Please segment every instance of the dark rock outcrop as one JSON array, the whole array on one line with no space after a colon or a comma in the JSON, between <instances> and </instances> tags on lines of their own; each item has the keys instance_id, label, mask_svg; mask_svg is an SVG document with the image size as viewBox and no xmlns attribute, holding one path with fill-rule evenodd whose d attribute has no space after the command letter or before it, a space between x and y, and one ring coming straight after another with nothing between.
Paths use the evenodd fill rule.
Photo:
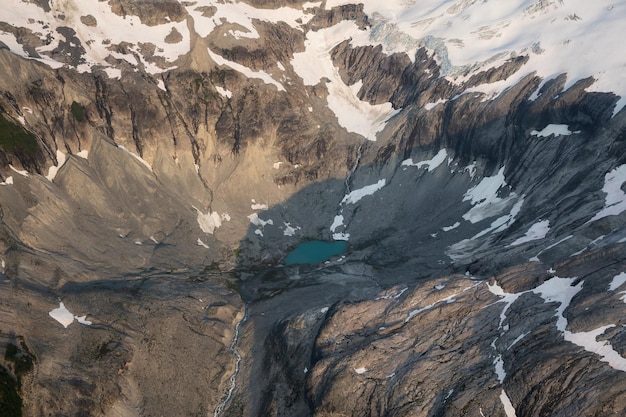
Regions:
<instances>
[{"instance_id":1,"label":"dark rock outcrop","mask_svg":"<svg viewBox=\"0 0 626 417\"><path fill-rule=\"evenodd\" d=\"M608 204L606 180L625 164L626 112L614 113L617 95L590 91L591 77L568 85L566 73L546 81L531 73L520 77L518 83L489 96L489 86L521 73L529 56L515 56L491 68L444 77L433 52L421 43L413 56L385 53L382 46L354 46L346 40L327 51L347 87L360 83L358 99L373 106L389 102L396 109L374 142L347 130L328 106L330 79L306 86L290 63L304 49L308 34L350 19L363 31L372 29L362 4L329 9L300 1L247 1L257 7L308 6L313 16L299 27L252 18L259 39L239 39L230 32L242 26L218 20L211 35L201 36L188 12L189 2L112 0L107 3L119 16L136 16L147 26L186 21L191 40L174 27L163 33L167 46L190 42L190 51L172 63L160 56L158 44L123 42L107 45L109 67L94 65L89 72L76 71L87 53L74 28L58 26L58 48L40 51L47 40L31 29L0 21L0 30L13 35L30 60L0 47L0 299L0 371L1 397L28 415L68 415L399 416L518 415L605 415L626 413L626 338L620 278L626 271L626 215L622 212L594 218ZM317 265L283 266L285 255L303 241L332 238L350 238L347 253ZM73 322L66 327L49 316L63 302ZM86 28L98 28L100 16L80 16ZM67 65L54 69L37 60L51 56ZM549 125L565 128L568 133L538 134ZM193 11L214 17L217 5ZM30 1L50 12L50 1ZM152 64L164 71L156 75L146 70Z\"/></svg>"}]
</instances>

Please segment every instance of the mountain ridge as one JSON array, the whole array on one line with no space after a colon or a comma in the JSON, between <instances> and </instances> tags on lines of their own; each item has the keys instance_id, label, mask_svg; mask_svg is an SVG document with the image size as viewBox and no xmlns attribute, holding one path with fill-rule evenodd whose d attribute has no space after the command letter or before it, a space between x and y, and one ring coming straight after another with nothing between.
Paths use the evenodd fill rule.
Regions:
<instances>
[{"instance_id":1,"label":"mountain ridge","mask_svg":"<svg viewBox=\"0 0 626 417\"><path fill-rule=\"evenodd\" d=\"M0 141L0 286L0 346L34 362L24 374L5 356L3 378L19 381L23 415L314 415L503 415L606 415L626 409L622 293L626 231L624 81L617 52L601 63L590 44L603 53L617 43L614 33L625 15L622 5L598 6L581 2L521 1L507 8L489 3L430 1L426 4L322 2L141 2L125 0L91 2L10 0L0 30L0 113L3 125ZM316 265L283 265L288 252L306 240L347 240L347 253ZM49 313L63 306L73 320L66 326ZM541 39L514 37L527 24ZM550 57L562 57L577 46L579 55L540 66Z\"/></svg>"}]
</instances>

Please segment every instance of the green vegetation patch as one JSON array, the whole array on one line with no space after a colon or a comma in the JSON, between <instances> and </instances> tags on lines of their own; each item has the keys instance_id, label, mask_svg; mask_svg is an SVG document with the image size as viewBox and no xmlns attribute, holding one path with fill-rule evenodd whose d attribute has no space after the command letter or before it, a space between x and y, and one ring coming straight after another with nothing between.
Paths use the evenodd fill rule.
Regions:
<instances>
[{"instance_id":1,"label":"green vegetation patch","mask_svg":"<svg viewBox=\"0 0 626 417\"><path fill-rule=\"evenodd\" d=\"M71 112L75 119L79 122L83 122L85 119L85 110L84 106L79 103L75 101L73 101L70 108Z\"/></svg>"},{"instance_id":2,"label":"green vegetation patch","mask_svg":"<svg viewBox=\"0 0 626 417\"><path fill-rule=\"evenodd\" d=\"M22 376L29 372L33 369L33 356L28 349L23 340L20 340L21 348L11 342L7 345L4 358L7 362L12 362L14 366L14 373L17 379L20 384Z\"/></svg>"},{"instance_id":3,"label":"green vegetation patch","mask_svg":"<svg viewBox=\"0 0 626 417\"><path fill-rule=\"evenodd\" d=\"M0 415L4 417L22 417L22 399L19 393L20 385L6 367L0 366Z\"/></svg>"},{"instance_id":4,"label":"green vegetation patch","mask_svg":"<svg viewBox=\"0 0 626 417\"><path fill-rule=\"evenodd\" d=\"M10 120L4 113L0 112L0 149L8 153L16 154L17 153L22 153L27 155L33 157L37 154L38 148L36 137L32 133Z\"/></svg>"},{"instance_id":5,"label":"green vegetation patch","mask_svg":"<svg viewBox=\"0 0 626 417\"><path fill-rule=\"evenodd\" d=\"M23 402L20 393L22 382L22 377L26 374L32 371L34 363L35 357L30 351L25 342L23 337L18 336L17 340L19 346L13 343L9 343L6 347L4 358L10 368L0 365L0 416L5 417L22 417L22 412ZM10 371L12 366L13 372Z\"/></svg>"}]
</instances>

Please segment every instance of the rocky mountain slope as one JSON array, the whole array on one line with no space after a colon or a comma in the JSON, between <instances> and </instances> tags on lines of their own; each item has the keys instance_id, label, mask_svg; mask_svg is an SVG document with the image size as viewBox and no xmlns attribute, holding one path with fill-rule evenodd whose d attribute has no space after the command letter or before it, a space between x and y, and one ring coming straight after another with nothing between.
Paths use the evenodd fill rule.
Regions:
<instances>
[{"instance_id":1,"label":"rocky mountain slope","mask_svg":"<svg viewBox=\"0 0 626 417\"><path fill-rule=\"evenodd\" d=\"M7 0L0 18L0 346L5 354L0 366L0 415L183 416L509 416L621 415L626 412L626 348L624 286L626 282L626 80L620 42L626 8L620 4L556 1L479 2L430 0L421 2L263 1ZM348 241L348 252L321 263L285 266L286 254L307 240Z\"/></svg>"}]
</instances>

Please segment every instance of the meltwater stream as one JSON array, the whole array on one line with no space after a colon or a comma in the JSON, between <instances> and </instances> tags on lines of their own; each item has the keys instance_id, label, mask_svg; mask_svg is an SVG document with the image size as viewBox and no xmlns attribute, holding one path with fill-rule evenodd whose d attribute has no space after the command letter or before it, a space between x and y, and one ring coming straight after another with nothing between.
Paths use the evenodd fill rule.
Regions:
<instances>
[{"instance_id":1,"label":"meltwater stream","mask_svg":"<svg viewBox=\"0 0 626 417\"><path fill-rule=\"evenodd\" d=\"M248 320L249 314L249 303L245 303L244 317L235 325L233 338L230 345L229 350L235 357L235 367L229 379L230 387L226 396L215 408L213 416L218 417L223 412L236 390L237 386L236 381L240 368L241 356L237 349L237 344L239 339L241 326Z\"/></svg>"}]
</instances>

